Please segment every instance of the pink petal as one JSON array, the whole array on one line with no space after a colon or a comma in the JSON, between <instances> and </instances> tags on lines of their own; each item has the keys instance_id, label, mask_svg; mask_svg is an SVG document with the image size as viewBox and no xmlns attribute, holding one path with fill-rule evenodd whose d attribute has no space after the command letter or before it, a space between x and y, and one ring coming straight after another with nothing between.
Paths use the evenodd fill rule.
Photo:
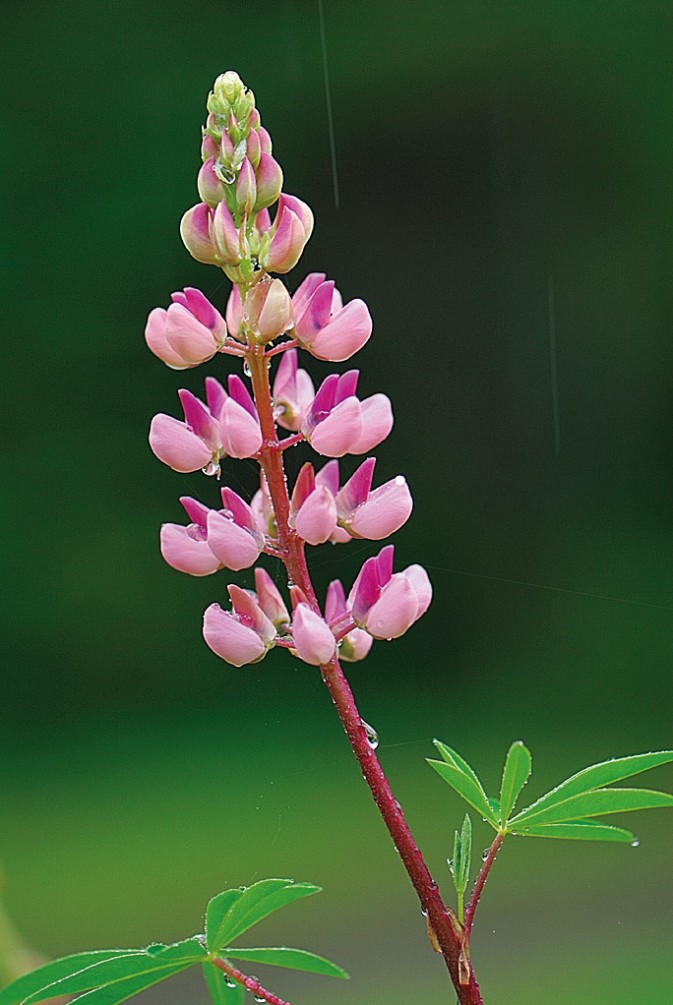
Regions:
<instances>
[{"instance_id":1,"label":"pink petal","mask_svg":"<svg viewBox=\"0 0 673 1005\"><path fill-rule=\"evenodd\" d=\"M256 567L254 571L255 585L259 603L265 614L278 630L284 630L289 625L290 617L286 606L277 588L268 572L260 567Z\"/></svg>"},{"instance_id":2,"label":"pink petal","mask_svg":"<svg viewBox=\"0 0 673 1005\"><path fill-rule=\"evenodd\" d=\"M329 585L327 590L325 606L325 617L328 622L333 622L337 618L345 617L347 611L344 588L340 580L334 580Z\"/></svg>"},{"instance_id":3,"label":"pink petal","mask_svg":"<svg viewBox=\"0 0 673 1005\"><path fill-rule=\"evenodd\" d=\"M366 305L362 300L357 299L350 302L331 319L307 346L312 355L321 360L339 362L347 360L363 347L372 334L372 320Z\"/></svg>"},{"instance_id":4,"label":"pink petal","mask_svg":"<svg viewBox=\"0 0 673 1005\"><path fill-rule=\"evenodd\" d=\"M345 521L351 534L355 537L371 540L382 540L398 530L408 519L414 505L405 479L399 475L370 494L366 502L359 507L349 521Z\"/></svg>"},{"instance_id":5,"label":"pink petal","mask_svg":"<svg viewBox=\"0 0 673 1005\"><path fill-rule=\"evenodd\" d=\"M300 603L296 608L293 615L292 628L294 647L299 658L311 665L320 666L329 662L336 653L336 641L329 627L323 619L306 604Z\"/></svg>"},{"instance_id":6,"label":"pink petal","mask_svg":"<svg viewBox=\"0 0 673 1005\"><path fill-rule=\"evenodd\" d=\"M233 584L229 584L227 588L236 616L242 624L252 628L267 645L276 638L275 626L265 614L259 604L255 595Z\"/></svg>"},{"instance_id":7,"label":"pink petal","mask_svg":"<svg viewBox=\"0 0 673 1005\"><path fill-rule=\"evenodd\" d=\"M255 631L237 621L233 615L225 611L217 604L211 604L204 612L203 635L207 644L220 658L237 667L257 662L266 655L266 647Z\"/></svg>"},{"instance_id":8,"label":"pink petal","mask_svg":"<svg viewBox=\"0 0 673 1005\"><path fill-rule=\"evenodd\" d=\"M416 594L409 580L402 574L395 574L384 588L379 599L372 607L366 617L364 627L375 638L388 640L399 637L404 634L416 618L417 604Z\"/></svg>"},{"instance_id":9,"label":"pink petal","mask_svg":"<svg viewBox=\"0 0 673 1005\"><path fill-rule=\"evenodd\" d=\"M231 519L216 511L211 511L208 516L207 523L207 538L209 548L224 566L234 571L238 571L251 566L256 562L261 552L262 548L259 540L246 530L240 527Z\"/></svg>"},{"instance_id":10,"label":"pink petal","mask_svg":"<svg viewBox=\"0 0 673 1005\"><path fill-rule=\"evenodd\" d=\"M336 497L339 518L348 522L356 509L368 500L370 492L376 460L372 457L366 459L359 467L338 493Z\"/></svg>"},{"instance_id":11,"label":"pink petal","mask_svg":"<svg viewBox=\"0 0 673 1005\"><path fill-rule=\"evenodd\" d=\"M411 584L417 599L417 607L415 620L421 617L429 607L433 593L431 584L426 570L417 563L408 567L403 574Z\"/></svg>"},{"instance_id":12,"label":"pink petal","mask_svg":"<svg viewBox=\"0 0 673 1005\"><path fill-rule=\"evenodd\" d=\"M217 350L217 344L210 329L201 324L184 306L178 303L173 303L168 307L166 322L166 338L172 349L191 365L195 366L212 358Z\"/></svg>"},{"instance_id":13,"label":"pink petal","mask_svg":"<svg viewBox=\"0 0 673 1005\"><path fill-rule=\"evenodd\" d=\"M310 437L311 446L320 454L331 457L340 457L349 452L353 452L353 445L358 443L362 433L362 415L360 402L356 397L350 397L341 403L321 422L314 429Z\"/></svg>"},{"instance_id":14,"label":"pink petal","mask_svg":"<svg viewBox=\"0 0 673 1005\"><path fill-rule=\"evenodd\" d=\"M179 571L195 576L204 576L212 574L222 567L220 562L210 549L204 536L196 533L197 528L193 526L187 527L171 523L162 525L160 533L160 547L162 556L169 565Z\"/></svg>"},{"instance_id":15,"label":"pink petal","mask_svg":"<svg viewBox=\"0 0 673 1005\"><path fill-rule=\"evenodd\" d=\"M320 273L310 273L303 281L292 296L292 302L295 318L300 316L315 291L321 283L325 281L327 275Z\"/></svg>"},{"instance_id":16,"label":"pink petal","mask_svg":"<svg viewBox=\"0 0 673 1005\"><path fill-rule=\"evenodd\" d=\"M360 436L350 452L356 454L366 453L382 442L389 434L393 425L392 407L389 398L384 394L379 393L367 398L361 403L362 413L362 428Z\"/></svg>"},{"instance_id":17,"label":"pink petal","mask_svg":"<svg viewBox=\"0 0 673 1005\"><path fill-rule=\"evenodd\" d=\"M169 343L166 337L166 311L162 308L156 308L149 313L145 331L145 340L151 352L172 369L179 370L189 368L192 364L184 360Z\"/></svg>"},{"instance_id":18,"label":"pink petal","mask_svg":"<svg viewBox=\"0 0 673 1005\"><path fill-rule=\"evenodd\" d=\"M334 498L326 487L319 486L307 497L295 516L295 528L298 535L309 544L314 545L325 543L330 537L336 526L337 513Z\"/></svg>"},{"instance_id":19,"label":"pink petal","mask_svg":"<svg viewBox=\"0 0 673 1005\"><path fill-rule=\"evenodd\" d=\"M184 423L164 414L159 414L153 418L150 429L149 440L152 452L164 463L176 471L183 473L193 472L206 466L211 461L211 450Z\"/></svg>"},{"instance_id":20,"label":"pink petal","mask_svg":"<svg viewBox=\"0 0 673 1005\"><path fill-rule=\"evenodd\" d=\"M262 445L263 440L259 422L249 414L249 412L230 397L224 404L220 419L220 429L222 444L226 454L236 458L252 457L258 452Z\"/></svg>"}]
</instances>

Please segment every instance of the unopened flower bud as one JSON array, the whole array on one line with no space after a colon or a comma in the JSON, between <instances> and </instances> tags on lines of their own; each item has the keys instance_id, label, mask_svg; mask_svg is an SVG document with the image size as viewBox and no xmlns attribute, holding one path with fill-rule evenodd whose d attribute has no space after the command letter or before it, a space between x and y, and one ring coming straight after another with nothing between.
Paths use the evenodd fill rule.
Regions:
<instances>
[{"instance_id":1,"label":"unopened flower bud","mask_svg":"<svg viewBox=\"0 0 673 1005\"><path fill-rule=\"evenodd\" d=\"M289 271L295 266L302 254L306 241L306 234L300 218L291 210L285 207L284 211L279 210L273 227L267 233L263 239L260 250L259 259L260 265L267 271L281 273L285 273Z\"/></svg>"},{"instance_id":2,"label":"unopened flower bud","mask_svg":"<svg viewBox=\"0 0 673 1005\"><path fill-rule=\"evenodd\" d=\"M190 209L183 215L180 226L181 239L191 256L201 263L216 265L220 264L220 258L213 242L211 230L212 224L212 216L211 211L207 205L200 203Z\"/></svg>"},{"instance_id":3,"label":"unopened flower bud","mask_svg":"<svg viewBox=\"0 0 673 1005\"><path fill-rule=\"evenodd\" d=\"M238 265L244 256L240 244L240 235L224 199L218 205L213 215L212 222L212 236L217 249L225 262L230 265Z\"/></svg>"},{"instance_id":4,"label":"unopened flower bud","mask_svg":"<svg viewBox=\"0 0 673 1005\"><path fill-rule=\"evenodd\" d=\"M213 93L218 100L223 104L233 105L245 91L245 87L238 74L234 71L228 71L217 76L213 88Z\"/></svg>"},{"instance_id":5,"label":"unopened flower bud","mask_svg":"<svg viewBox=\"0 0 673 1005\"><path fill-rule=\"evenodd\" d=\"M206 130L204 130L202 139L201 152L202 159L204 162L211 158L215 158L218 153L218 146L211 134Z\"/></svg>"},{"instance_id":6,"label":"unopened flower bud","mask_svg":"<svg viewBox=\"0 0 673 1005\"><path fill-rule=\"evenodd\" d=\"M257 169L262 151L258 134L255 129L251 129L247 139L247 155L254 168ZM259 185L259 178L258 180L258 187Z\"/></svg>"},{"instance_id":7,"label":"unopened flower bud","mask_svg":"<svg viewBox=\"0 0 673 1005\"><path fill-rule=\"evenodd\" d=\"M264 127L260 126L257 131L262 152L269 154L272 154L272 142L270 134Z\"/></svg>"},{"instance_id":8,"label":"unopened flower bud","mask_svg":"<svg viewBox=\"0 0 673 1005\"><path fill-rule=\"evenodd\" d=\"M293 322L291 299L281 279L267 279L259 282L247 295L244 306L244 320L257 342L263 344L273 340L290 328Z\"/></svg>"},{"instance_id":9,"label":"unopened flower bud","mask_svg":"<svg viewBox=\"0 0 673 1005\"><path fill-rule=\"evenodd\" d=\"M201 200L213 209L224 197L224 191L222 183L215 171L215 158L209 157L204 163L201 168L197 180L197 187Z\"/></svg>"},{"instance_id":10,"label":"unopened flower bud","mask_svg":"<svg viewBox=\"0 0 673 1005\"><path fill-rule=\"evenodd\" d=\"M236 204L241 214L247 217L252 213L257 197L257 189L254 169L247 157L244 157L238 177L236 185Z\"/></svg>"},{"instance_id":11,"label":"unopened flower bud","mask_svg":"<svg viewBox=\"0 0 673 1005\"><path fill-rule=\"evenodd\" d=\"M234 146L230 138L226 132L223 132L220 140L219 153L219 159L224 167L231 168L234 156Z\"/></svg>"},{"instance_id":12,"label":"unopened flower bud","mask_svg":"<svg viewBox=\"0 0 673 1005\"><path fill-rule=\"evenodd\" d=\"M283 173L277 161L269 154L261 153L255 173L257 188L257 194L254 209L258 211L272 205L278 198L282 190L283 178Z\"/></svg>"}]
</instances>

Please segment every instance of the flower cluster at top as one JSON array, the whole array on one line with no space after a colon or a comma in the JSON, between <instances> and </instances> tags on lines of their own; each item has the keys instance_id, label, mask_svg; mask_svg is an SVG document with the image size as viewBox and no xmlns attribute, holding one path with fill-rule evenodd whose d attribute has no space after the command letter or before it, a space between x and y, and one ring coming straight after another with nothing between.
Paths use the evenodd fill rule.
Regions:
<instances>
[{"instance_id":1,"label":"flower cluster at top","mask_svg":"<svg viewBox=\"0 0 673 1005\"><path fill-rule=\"evenodd\" d=\"M221 353L239 359L244 377L232 372L224 384L210 376L205 379L204 401L185 389L178 391L183 419L161 414L152 419L149 440L153 453L173 470L219 476L222 458L252 458L260 464L260 489L249 503L229 487L221 488L222 509L212 509L192 497L180 498L189 523L163 525L160 535L162 556L175 569L196 576L252 567L264 552L283 561L290 583L288 605L264 568L254 569L255 592L229 584L230 611L213 603L204 614L204 639L217 655L236 667L260 661L273 646L286 647L307 664L323 667L337 658L358 661L368 653L373 639L390 639L401 636L427 609L433 593L425 570L416 564L394 574L392 545L365 561L348 594L338 579L329 585L323 611L315 595L305 559L305 546L347 542L354 538L382 542L403 525L412 511L412 497L402 475L372 489L376 459L368 455L342 485L338 459L348 454L366 455L389 435L393 422L390 400L381 392L363 399L357 397L358 369L327 376L316 390L308 372L297 365L299 348L323 361L344 362L368 342L373 326L366 304L357 298L344 305L335 284L322 273L309 274L291 296L282 280L271 275L288 273L297 263L313 229L313 213L303 201L282 191L283 175L251 93L233 71L219 76L208 98L198 185L200 202L185 213L180 228L185 247L197 261L221 268L233 284L223 316L197 288L174 293L167 309L156 307L149 316L144 336L151 351L172 369L190 369ZM316 471L309 461L301 469L289 493L282 451L304 440L327 461ZM276 204L273 221L268 209Z\"/></svg>"}]
</instances>

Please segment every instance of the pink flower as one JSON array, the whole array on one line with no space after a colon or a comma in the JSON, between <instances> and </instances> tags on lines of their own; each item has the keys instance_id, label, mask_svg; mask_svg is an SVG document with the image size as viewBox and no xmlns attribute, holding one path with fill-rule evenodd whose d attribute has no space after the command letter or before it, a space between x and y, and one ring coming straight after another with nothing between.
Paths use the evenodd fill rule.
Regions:
<instances>
[{"instance_id":1,"label":"pink flower","mask_svg":"<svg viewBox=\"0 0 673 1005\"><path fill-rule=\"evenodd\" d=\"M258 135L251 132L250 137L255 136L256 143L259 147L258 161L255 167L257 190L255 206L256 211L269 207L277 200L281 192L283 181L283 173L277 161L268 153L261 151Z\"/></svg>"},{"instance_id":2,"label":"pink flower","mask_svg":"<svg viewBox=\"0 0 673 1005\"><path fill-rule=\"evenodd\" d=\"M259 662L275 644L276 630L273 624L262 610L255 596L232 584L227 587L232 604L232 612L225 611L217 604L211 604L204 613L203 631L204 639L213 652L227 662L237 667Z\"/></svg>"},{"instance_id":3,"label":"pink flower","mask_svg":"<svg viewBox=\"0 0 673 1005\"><path fill-rule=\"evenodd\" d=\"M347 360L366 343L372 333L372 321L367 306L362 300L356 299L344 306L333 281L325 281L325 274L313 273L306 278L292 297L295 325L295 334L301 345L319 359L336 362Z\"/></svg>"},{"instance_id":4,"label":"pink flower","mask_svg":"<svg viewBox=\"0 0 673 1005\"><path fill-rule=\"evenodd\" d=\"M172 303L167 310L156 308L150 313L145 331L146 344L154 354L173 369L184 369L195 366L212 358L227 337L227 327L224 320L214 307L198 289L186 288L171 295Z\"/></svg>"},{"instance_id":5,"label":"pink flower","mask_svg":"<svg viewBox=\"0 0 673 1005\"><path fill-rule=\"evenodd\" d=\"M297 431L301 425L305 411L313 400L315 393L312 381L308 373L297 366L297 349L288 349L283 354L277 370L273 386L274 416L276 421L282 428L292 431Z\"/></svg>"},{"instance_id":6,"label":"pink flower","mask_svg":"<svg viewBox=\"0 0 673 1005\"><path fill-rule=\"evenodd\" d=\"M404 476L398 476L370 492L376 458L367 458L336 496L336 505L339 524L347 530L353 537L374 540L382 540L398 530L408 520L414 504Z\"/></svg>"},{"instance_id":7,"label":"pink flower","mask_svg":"<svg viewBox=\"0 0 673 1005\"><path fill-rule=\"evenodd\" d=\"M306 603L299 603L294 610L292 622L293 647L301 660L315 666L325 665L332 659L336 652L336 640L329 627L322 617L317 613Z\"/></svg>"},{"instance_id":8,"label":"pink flower","mask_svg":"<svg viewBox=\"0 0 673 1005\"><path fill-rule=\"evenodd\" d=\"M174 470L185 473L212 466L208 473L217 474L220 459L227 455L240 458L255 456L262 444L262 435L254 403L241 379L234 374L228 377L229 395L214 377L205 378L207 407L188 390L182 389L178 392L186 421L182 422L164 414L156 415L151 423L149 439L151 448L157 457Z\"/></svg>"},{"instance_id":9,"label":"pink flower","mask_svg":"<svg viewBox=\"0 0 673 1005\"><path fill-rule=\"evenodd\" d=\"M334 497L327 486L316 484L312 465L308 463L303 466L298 475L292 495L289 522L299 536L309 544L316 545L326 542L331 536L336 528L337 511Z\"/></svg>"},{"instance_id":10,"label":"pink flower","mask_svg":"<svg viewBox=\"0 0 673 1005\"><path fill-rule=\"evenodd\" d=\"M389 399L384 394L377 394L360 402L355 395L359 374L359 370L351 370L340 376L333 374L324 379L302 421L301 431L317 452L326 456L339 457L347 453L357 454L367 452L382 441L390 432L393 422L392 410Z\"/></svg>"},{"instance_id":11,"label":"pink flower","mask_svg":"<svg viewBox=\"0 0 673 1005\"><path fill-rule=\"evenodd\" d=\"M178 571L195 576L210 575L223 567L208 545L206 527L209 508L189 497L181 497L180 501L192 522L187 526L170 523L162 525L160 536L160 547L162 556L169 565Z\"/></svg>"},{"instance_id":12,"label":"pink flower","mask_svg":"<svg viewBox=\"0 0 673 1005\"><path fill-rule=\"evenodd\" d=\"M207 545L224 567L236 571L252 566L257 560L264 547L264 537L258 530L254 513L250 506L230 488L225 487L221 491L224 511L210 510L207 515Z\"/></svg>"},{"instance_id":13,"label":"pink flower","mask_svg":"<svg viewBox=\"0 0 673 1005\"><path fill-rule=\"evenodd\" d=\"M351 619L347 606L343 586L339 580L334 580L329 585L327 592L325 608L325 618L334 631L338 634L339 622L346 623ZM339 644L339 658L346 662L356 662L366 657L373 643L373 639L371 635L359 628L355 628L343 636Z\"/></svg>"},{"instance_id":14,"label":"pink flower","mask_svg":"<svg viewBox=\"0 0 673 1005\"><path fill-rule=\"evenodd\" d=\"M393 546L385 546L381 552L364 563L347 599L354 621L377 639L390 639L400 637L428 609L432 596L432 588L426 572L420 565L413 565L400 573L392 574Z\"/></svg>"}]
</instances>

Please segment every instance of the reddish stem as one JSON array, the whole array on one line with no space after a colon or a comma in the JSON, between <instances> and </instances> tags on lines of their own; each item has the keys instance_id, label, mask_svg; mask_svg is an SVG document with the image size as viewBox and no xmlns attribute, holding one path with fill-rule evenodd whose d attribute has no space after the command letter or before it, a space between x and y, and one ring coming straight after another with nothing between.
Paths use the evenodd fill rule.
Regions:
<instances>
[{"instance_id":1,"label":"reddish stem","mask_svg":"<svg viewBox=\"0 0 673 1005\"><path fill-rule=\"evenodd\" d=\"M298 339L291 339L269 350L265 354L267 359L283 352L298 345Z\"/></svg>"},{"instance_id":2,"label":"reddish stem","mask_svg":"<svg viewBox=\"0 0 673 1005\"><path fill-rule=\"evenodd\" d=\"M210 961L223 972L256 996L263 999L271 1005L291 1005L289 1003L263 988L257 979L253 977L247 976L226 961L219 958L214 958Z\"/></svg>"},{"instance_id":3,"label":"reddish stem","mask_svg":"<svg viewBox=\"0 0 673 1005\"><path fill-rule=\"evenodd\" d=\"M468 946L474 919L474 915L483 889L493 864L504 839L505 835L499 832L494 839L483 862L473 888L471 896L465 910L464 921L464 941Z\"/></svg>"},{"instance_id":4,"label":"reddish stem","mask_svg":"<svg viewBox=\"0 0 673 1005\"><path fill-rule=\"evenodd\" d=\"M483 1001L467 955L463 930L453 911L446 907L411 832L399 803L395 798L368 736L349 685L336 656L321 671L349 741L372 795L415 890L446 964L461 1005L483 1005ZM305 558L304 543L289 526L290 502L273 414L267 364L268 358L259 347L250 350L247 360L264 442L258 456L267 481L277 523L279 549L290 580L302 589L312 609L321 614Z\"/></svg>"}]
</instances>

